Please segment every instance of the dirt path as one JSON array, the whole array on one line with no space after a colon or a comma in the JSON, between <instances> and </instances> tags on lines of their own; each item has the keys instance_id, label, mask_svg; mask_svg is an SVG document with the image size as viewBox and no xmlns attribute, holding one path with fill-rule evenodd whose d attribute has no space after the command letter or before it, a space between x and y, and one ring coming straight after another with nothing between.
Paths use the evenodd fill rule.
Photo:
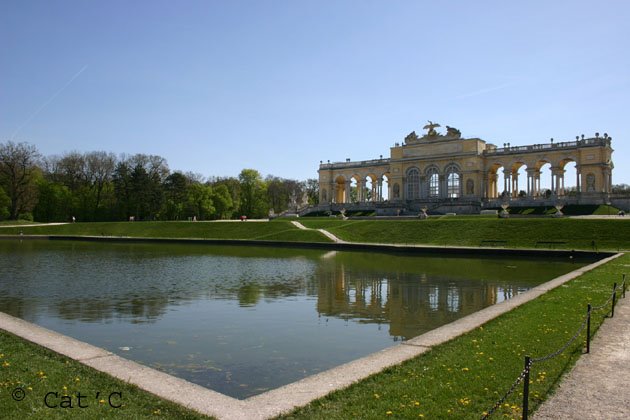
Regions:
<instances>
[{"instance_id":1,"label":"dirt path","mask_svg":"<svg viewBox=\"0 0 630 420\"><path fill-rule=\"evenodd\" d=\"M582 355L571 372L564 378L555 394L540 407L531 418L538 419L630 419L630 391L627 383L630 376L630 293L626 293L626 299L620 299L615 311L614 318L605 320L591 344L589 354Z\"/></svg>"},{"instance_id":2,"label":"dirt path","mask_svg":"<svg viewBox=\"0 0 630 420\"><path fill-rule=\"evenodd\" d=\"M345 242L331 233L323 229L314 229L308 228L296 221L292 221L291 223L300 229L305 230L316 230L318 231L330 239L337 243L341 243Z\"/></svg>"}]
</instances>

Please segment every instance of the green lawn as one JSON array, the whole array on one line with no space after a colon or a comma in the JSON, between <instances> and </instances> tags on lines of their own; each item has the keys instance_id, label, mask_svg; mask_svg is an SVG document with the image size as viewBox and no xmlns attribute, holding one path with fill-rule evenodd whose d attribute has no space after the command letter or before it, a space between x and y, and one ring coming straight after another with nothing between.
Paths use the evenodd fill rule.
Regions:
<instances>
[{"instance_id":1,"label":"green lawn","mask_svg":"<svg viewBox=\"0 0 630 420\"><path fill-rule=\"evenodd\" d=\"M299 221L309 228L324 228L343 240L357 242L393 243L462 246L480 246L484 240L498 240L505 241L505 247L522 248L542 248L549 247L571 249L593 250L593 245L599 250L630 250L630 218L608 219L574 219L570 218L526 219L472 218L442 217L423 220L355 220L319 219L309 220L305 217ZM536 244L540 241L561 241L565 244Z\"/></svg>"},{"instance_id":2,"label":"green lawn","mask_svg":"<svg viewBox=\"0 0 630 420\"><path fill-rule=\"evenodd\" d=\"M234 239L315 242L329 242L330 240L320 233L315 231L300 230L288 221L260 222L253 222L107 222L79 223L49 226L19 227L10 227L0 228L0 235L15 235L21 232L27 235L75 235L98 236L124 236L145 238L149 237L164 238Z\"/></svg>"},{"instance_id":3,"label":"green lawn","mask_svg":"<svg viewBox=\"0 0 630 420\"><path fill-rule=\"evenodd\" d=\"M583 219L561 218L530 219L445 216L426 220L343 220L327 218L301 218L300 223L312 229L324 228L345 241L357 242L468 246L492 245L489 240L505 241L500 245L513 248L545 248L593 250L630 250L630 218L608 219ZM271 222L116 222L80 223L52 226L12 227L0 227L0 235L15 235L20 233L38 235L73 235L184 238L268 240L311 242L330 242L328 238L316 231L300 230L286 220L275 220ZM547 244L538 242L556 241L561 243Z\"/></svg>"},{"instance_id":4,"label":"green lawn","mask_svg":"<svg viewBox=\"0 0 630 420\"><path fill-rule=\"evenodd\" d=\"M506 392L522 370L526 354L535 358L553 353L572 337L582 324L588 303L601 304L610 296L613 282L621 280L621 275L630 263L630 255L625 255L493 320L481 327L433 349L425 354L375 375L348 388L331 394L280 418L287 419L339 419L358 418L367 419L388 418L455 418L478 419ZM569 370L583 351L585 335L583 334L558 357L533 365L531 372L530 409L534 409L544 400L563 374ZM520 418L522 414L522 387L521 385L492 418ZM606 311L602 310L593 314L592 327L595 331L605 318ZM591 352L598 352L597 348L591 347Z\"/></svg>"},{"instance_id":5,"label":"green lawn","mask_svg":"<svg viewBox=\"0 0 630 420\"><path fill-rule=\"evenodd\" d=\"M0 330L0 417L16 419L20 418L59 419L74 418L78 419L115 418L151 418L206 419L207 417L170 402L165 401L134 386L101 373L72 360ZM48 408L44 400L48 392L57 393L49 395L47 401L50 406L62 406L62 400L70 401L74 408ZM83 396L80 403L85 408L80 408L77 397L79 393ZM24 398L18 402L11 395ZM21 396L18 388L24 391Z\"/></svg>"}]
</instances>

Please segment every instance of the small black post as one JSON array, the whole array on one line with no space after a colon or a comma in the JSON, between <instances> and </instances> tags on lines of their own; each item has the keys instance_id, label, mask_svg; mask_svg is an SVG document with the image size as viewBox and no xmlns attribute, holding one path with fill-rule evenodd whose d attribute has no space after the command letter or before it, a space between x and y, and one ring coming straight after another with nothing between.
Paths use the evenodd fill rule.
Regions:
<instances>
[{"instance_id":1,"label":"small black post","mask_svg":"<svg viewBox=\"0 0 630 420\"><path fill-rule=\"evenodd\" d=\"M615 281L613 288L612 300L611 317L612 319L614 316L614 311L616 303L616 292L617 284Z\"/></svg>"},{"instance_id":2,"label":"small black post","mask_svg":"<svg viewBox=\"0 0 630 420\"><path fill-rule=\"evenodd\" d=\"M626 283L626 275L627 274L623 273L623 278L622 276L623 283L622 294L622 298L625 298L625 294L627 286Z\"/></svg>"},{"instance_id":3,"label":"small black post","mask_svg":"<svg viewBox=\"0 0 630 420\"><path fill-rule=\"evenodd\" d=\"M590 345L591 317L591 306L590 302L587 306L587 316L586 337L586 353L588 354L590 351Z\"/></svg>"},{"instance_id":4,"label":"small black post","mask_svg":"<svg viewBox=\"0 0 630 420\"><path fill-rule=\"evenodd\" d=\"M529 392L530 370L530 357L525 355L525 362L524 367L525 371L523 391L523 396L522 419L524 420L528 420L528 400Z\"/></svg>"}]
</instances>

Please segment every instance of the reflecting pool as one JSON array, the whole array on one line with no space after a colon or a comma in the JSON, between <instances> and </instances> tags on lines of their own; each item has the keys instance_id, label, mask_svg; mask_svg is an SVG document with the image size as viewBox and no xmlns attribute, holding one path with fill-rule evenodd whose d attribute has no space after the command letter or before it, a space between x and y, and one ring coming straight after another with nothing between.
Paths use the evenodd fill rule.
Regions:
<instances>
[{"instance_id":1,"label":"reflecting pool","mask_svg":"<svg viewBox=\"0 0 630 420\"><path fill-rule=\"evenodd\" d=\"M0 310L222 393L243 399L366 355L428 331L520 293L589 262L556 259L432 257L405 254L200 245L194 244L109 243L31 240L0 240Z\"/></svg>"}]
</instances>

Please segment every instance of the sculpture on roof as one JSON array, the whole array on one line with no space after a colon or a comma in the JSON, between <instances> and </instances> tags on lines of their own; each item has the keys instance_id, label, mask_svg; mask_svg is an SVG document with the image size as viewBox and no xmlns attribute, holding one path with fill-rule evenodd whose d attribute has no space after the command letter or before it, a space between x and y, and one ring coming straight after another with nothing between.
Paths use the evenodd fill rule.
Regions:
<instances>
[{"instance_id":1,"label":"sculpture on roof","mask_svg":"<svg viewBox=\"0 0 630 420\"><path fill-rule=\"evenodd\" d=\"M417 142L419 138L415 131L412 131L411 133L407 135L404 139L404 142L407 144Z\"/></svg>"},{"instance_id":2,"label":"sculpture on roof","mask_svg":"<svg viewBox=\"0 0 630 420\"><path fill-rule=\"evenodd\" d=\"M438 135L437 131L434 128L441 127L440 125L429 120L428 119L428 124L423 127L423 129L428 129L427 136L434 136Z\"/></svg>"},{"instance_id":3,"label":"sculpture on roof","mask_svg":"<svg viewBox=\"0 0 630 420\"><path fill-rule=\"evenodd\" d=\"M447 131L446 135L447 137L456 138L461 138L461 131L453 127L447 126L446 125Z\"/></svg>"}]
</instances>

